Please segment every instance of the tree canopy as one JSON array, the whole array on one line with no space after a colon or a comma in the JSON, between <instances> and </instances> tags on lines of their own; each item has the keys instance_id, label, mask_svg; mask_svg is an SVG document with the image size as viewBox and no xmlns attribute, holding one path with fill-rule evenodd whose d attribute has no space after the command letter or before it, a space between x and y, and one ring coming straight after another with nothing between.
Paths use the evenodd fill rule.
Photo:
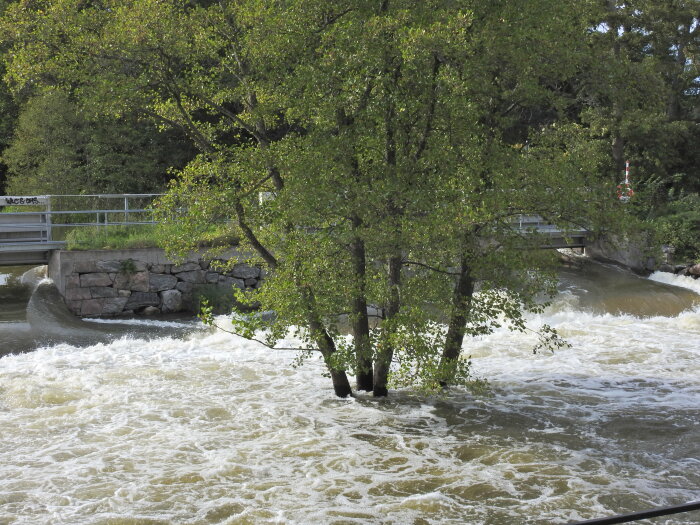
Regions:
<instances>
[{"instance_id":1,"label":"tree canopy","mask_svg":"<svg viewBox=\"0 0 700 525\"><path fill-rule=\"evenodd\" d=\"M182 226L165 241L171 249L189 249L199 226L232 219L239 229L249 261L269 270L265 286L251 294L239 293L238 301L276 312L274 322L255 316L234 316L234 329L246 337L263 337L271 347L292 328L308 349L320 351L339 397L352 393L348 372L356 376L357 388L385 396L390 384L433 388L469 381L469 362L460 355L464 336L485 334L504 324L515 330L527 330L525 313L543 309L542 296L553 291L553 253L539 250L543 239L512 227L519 214L539 214L563 228L611 226L624 211L613 195L621 158L639 151L653 164L663 148L692 139L694 78L674 49L693 54L698 23L688 2L686 15L641 3L633 10L613 2L522 0L479 1L319 0L190 2L183 0L37 0L15 3L3 17L8 47L6 80L16 94L62 91L89 114L119 122L130 117L187 134L200 154L181 171L161 204L160 217ZM654 153L641 137L660 122L678 132ZM678 178L667 174L688 160L679 154L679 164L665 156L666 168L655 173L667 191ZM542 344L563 344L546 325L539 332Z\"/></svg>"}]
</instances>

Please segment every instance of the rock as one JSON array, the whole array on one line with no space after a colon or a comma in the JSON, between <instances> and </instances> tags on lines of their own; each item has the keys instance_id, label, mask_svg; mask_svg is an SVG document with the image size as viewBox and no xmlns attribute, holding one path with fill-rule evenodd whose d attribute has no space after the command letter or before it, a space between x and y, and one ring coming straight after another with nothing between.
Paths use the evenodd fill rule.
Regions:
<instances>
[{"instance_id":1,"label":"rock","mask_svg":"<svg viewBox=\"0 0 700 525\"><path fill-rule=\"evenodd\" d=\"M130 290L118 290L118 296L121 297L130 297L132 293Z\"/></svg>"},{"instance_id":2,"label":"rock","mask_svg":"<svg viewBox=\"0 0 700 525\"><path fill-rule=\"evenodd\" d=\"M111 287L91 287L90 292L93 298L113 298L118 296L118 291Z\"/></svg>"},{"instance_id":3,"label":"rock","mask_svg":"<svg viewBox=\"0 0 700 525\"><path fill-rule=\"evenodd\" d=\"M150 264L148 268L150 272L158 274L163 274L170 273L168 270L167 266L163 264Z\"/></svg>"},{"instance_id":4,"label":"rock","mask_svg":"<svg viewBox=\"0 0 700 525\"><path fill-rule=\"evenodd\" d=\"M69 275L66 279L65 286L66 289L73 288L79 288L80 286L80 278L79 274L75 273Z\"/></svg>"},{"instance_id":5,"label":"rock","mask_svg":"<svg viewBox=\"0 0 700 525\"><path fill-rule=\"evenodd\" d=\"M223 286L229 289L235 286L241 289L245 289L245 282L244 280L226 276L219 276L219 286Z\"/></svg>"},{"instance_id":6,"label":"rock","mask_svg":"<svg viewBox=\"0 0 700 525\"><path fill-rule=\"evenodd\" d=\"M176 312L180 311L182 308L182 295L180 291L174 290L168 290L160 292L161 300L161 310L163 313Z\"/></svg>"},{"instance_id":7,"label":"rock","mask_svg":"<svg viewBox=\"0 0 700 525\"><path fill-rule=\"evenodd\" d=\"M145 292L149 290L149 273L144 271L142 272L138 272L131 274L118 274L115 278L114 287L118 289L126 289L141 292Z\"/></svg>"},{"instance_id":8,"label":"rock","mask_svg":"<svg viewBox=\"0 0 700 525\"><path fill-rule=\"evenodd\" d=\"M658 271L663 272L670 273L674 273L675 269L672 265L668 264L661 264L658 269Z\"/></svg>"},{"instance_id":9,"label":"rock","mask_svg":"<svg viewBox=\"0 0 700 525\"><path fill-rule=\"evenodd\" d=\"M82 301L80 312L80 315L85 316L94 316L103 314L103 309L104 299L91 299Z\"/></svg>"},{"instance_id":10,"label":"rock","mask_svg":"<svg viewBox=\"0 0 700 525\"><path fill-rule=\"evenodd\" d=\"M80 313L81 308L82 300L78 300L76 301L66 301L66 305L69 310L74 314L79 315Z\"/></svg>"},{"instance_id":11,"label":"rock","mask_svg":"<svg viewBox=\"0 0 700 525\"><path fill-rule=\"evenodd\" d=\"M153 292L157 292L174 289L178 282L178 278L174 276L169 274L149 273L149 291Z\"/></svg>"},{"instance_id":12,"label":"rock","mask_svg":"<svg viewBox=\"0 0 700 525\"><path fill-rule=\"evenodd\" d=\"M243 279L258 278L260 275L260 269L256 267L252 267L244 264L236 264L230 272L229 272L231 276L239 279Z\"/></svg>"},{"instance_id":13,"label":"rock","mask_svg":"<svg viewBox=\"0 0 700 525\"><path fill-rule=\"evenodd\" d=\"M132 293L128 299L124 309L136 310L148 306L158 306L160 303L160 298L157 292L142 292L138 291Z\"/></svg>"},{"instance_id":14,"label":"rock","mask_svg":"<svg viewBox=\"0 0 700 525\"><path fill-rule=\"evenodd\" d=\"M255 287L256 283L257 283L257 279L253 278L248 278L250 279L245 279L245 286L248 287Z\"/></svg>"},{"instance_id":15,"label":"rock","mask_svg":"<svg viewBox=\"0 0 700 525\"><path fill-rule=\"evenodd\" d=\"M684 271L687 269L687 265L675 265L674 268L674 273L678 274L679 273Z\"/></svg>"},{"instance_id":16,"label":"rock","mask_svg":"<svg viewBox=\"0 0 700 525\"><path fill-rule=\"evenodd\" d=\"M66 288L64 295L64 299L67 301L79 301L92 298L91 292L89 288Z\"/></svg>"},{"instance_id":17,"label":"rock","mask_svg":"<svg viewBox=\"0 0 700 525\"><path fill-rule=\"evenodd\" d=\"M80 286L84 288L106 286L112 286L112 281L107 273L88 273L80 275Z\"/></svg>"},{"instance_id":18,"label":"rock","mask_svg":"<svg viewBox=\"0 0 700 525\"><path fill-rule=\"evenodd\" d=\"M192 292L194 287L193 283L189 282L183 282L185 281L181 282L177 282L176 289L184 294L188 294Z\"/></svg>"},{"instance_id":19,"label":"rock","mask_svg":"<svg viewBox=\"0 0 700 525\"><path fill-rule=\"evenodd\" d=\"M210 262L205 260L200 260L199 263L200 267L202 270L206 270L210 268Z\"/></svg>"},{"instance_id":20,"label":"rock","mask_svg":"<svg viewBox=\"0 0 700 525\"><path fill-rule=\"evenodd\" d=\"M115 315L123 313L124 307L128 301L128 298L124 297L117 297L113 298L105 299L103 306L103 315Z\"/></svg>"},{"instance_id":21,"label":"rock","mask_svg":"<svg viewBox=\"0 0 700 525\"><path fill-rule=\"evenodd\" d=\"M219 274L216 272L210 271L206 273L205 278L206 283L213 284L213 283L217 283L219 279Z\"/></svg>"},{"instance_id":22,"label":"rock","mask_svg":"<svg viewBox=\"0 0 700 525\"><path fill-rule=\"evenodd\" d=\"M160 309L154 306L148 306L143 309L141 313L145 315L156 315L161 313Z\"/></svg>"},{"instance_id":23,"label":"rock","mask_svg":"<svg viewBox=\"0 0 700 525\"><path fill-rule=\"evenodd\" d=\"M183 281L199 284L205 283L206 272L200 269L196 270L176 273L177 278Z\"/></svg>"},{"instance_id":24,"label":"rock","mask_svg":"<svg viewBox=\"0 0 700 525\"><path fill-rule=\"evenodd\" d=\"M170 272L174 274L184 272L189 272L197 270L202 270L198 262L186 262L179 265L173 265Z\"/></svg>"},{"instance_id":25,"label":"rock","mask_svg":"<svg viewBox=\"0 0 700 525\"><path fill-rule=\"evenodd\" d=\"M688 273L691 275L696 276L700 276L700 264L695 264L697 265L690 266L688 269Z\"/></svg>"}]
</instances>

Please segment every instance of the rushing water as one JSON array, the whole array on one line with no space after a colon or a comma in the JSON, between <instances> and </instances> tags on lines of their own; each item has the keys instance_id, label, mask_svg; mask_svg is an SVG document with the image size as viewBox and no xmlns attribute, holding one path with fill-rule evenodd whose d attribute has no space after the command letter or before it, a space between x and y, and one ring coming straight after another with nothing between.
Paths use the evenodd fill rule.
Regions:
<instances>
[{"instance_id":1,"label":"rushing water","mask_svg":"<svg viewBox=\"0 0 700 525\"><path fill-rule=\"evenodd\" d=\"M56 342L30 352L0 357L0 524L205 524L216 523L551 524L700 500L700 295L700 281L658 273L646 280L597 264L584 270L563 270L561 292L549 311L531 322L553 324L569 341L573 348L533 355L531 337L504 330L465 344L477 374L490 380L493 394L483 398L456 391L439 400L401 391L384 400L335 398L318 361L293 369L294 352L270 351L236 337L190 324L152 322L161 332L155 334L143 325L91 323L50 316L51 294L40 296L45 305L30 304L25 320L5 297L0 308L15 312L0 318L0 346L8 354L10 325L26 327L16 341L38 341L31 328L37 323L47 338L52 331L69 338L87 325L98 342ZM698 512L654 520L655 524L698 524Z\"/></svg>"}]
</instances>

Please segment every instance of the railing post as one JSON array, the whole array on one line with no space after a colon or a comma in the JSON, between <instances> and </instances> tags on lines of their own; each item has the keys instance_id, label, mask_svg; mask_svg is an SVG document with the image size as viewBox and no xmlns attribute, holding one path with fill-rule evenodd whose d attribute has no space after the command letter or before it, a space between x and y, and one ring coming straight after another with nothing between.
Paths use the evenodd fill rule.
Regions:
<instances>
[{"instance_id":1,"label":"railing post","mask_svg":"<svg viewBox=\"0 0 700 525\"><path fill-rule=\"evenodd\" d=\"M47 194L46 199L46 209L45 218L47 226L47 242L52 242L52 220L51 215L52 211L51 202L51 196Z\"/></svg>"},{"instance_id":2,"label":"railing post","mask_svg":"<svg viewBox=\"0 0 700 525\"><path fill-rule=\"evenodd\" d=\"M126 194L124 197L124 222L127 223L129 222L129 208L128 197Z\"/></svg>"}]
</instances>

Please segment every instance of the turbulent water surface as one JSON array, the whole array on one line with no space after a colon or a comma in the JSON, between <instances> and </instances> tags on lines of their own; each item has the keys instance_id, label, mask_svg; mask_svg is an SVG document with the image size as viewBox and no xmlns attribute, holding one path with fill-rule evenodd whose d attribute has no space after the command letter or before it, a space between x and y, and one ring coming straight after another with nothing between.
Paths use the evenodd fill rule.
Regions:
<instances>
[{"instance_id":1,"label":"turbulent water surface","mask_svg":"<svg viewBox=\"0 0 700 525\"><path fill-rule=\"evenodd\" d=\"M47 314L19 316L13 302L3 299L0 308L15 311L0 318L0 343L4 354L12 350L11 325L30 334L35 323L48 338L52 330L69 338L88 324L96 341L53 342L30 352L0 357L0 523L52 524L389 523L550 524L700 500L700 295L700 281L658 273L646 280L598 265L588 269L563 271L560 296L545 314L531 321L555 326L572 343L571 349L532 354L533 338L504 330L466 344L476 373L491 380L492 396L478 398L458 391L442 399L430 399L404 391L378 401L370 398L336 399L318 361L293 369L294 352L270 351L230 335L180 323L158 323L158 334L142 324L88 323L46 315L58 307L47 293L34 308ZM688 513L653 521L666 524L698 524L700 514ZM19 334L13 340L25 343L36 336Z\"/></svg>"}]
</instances>

